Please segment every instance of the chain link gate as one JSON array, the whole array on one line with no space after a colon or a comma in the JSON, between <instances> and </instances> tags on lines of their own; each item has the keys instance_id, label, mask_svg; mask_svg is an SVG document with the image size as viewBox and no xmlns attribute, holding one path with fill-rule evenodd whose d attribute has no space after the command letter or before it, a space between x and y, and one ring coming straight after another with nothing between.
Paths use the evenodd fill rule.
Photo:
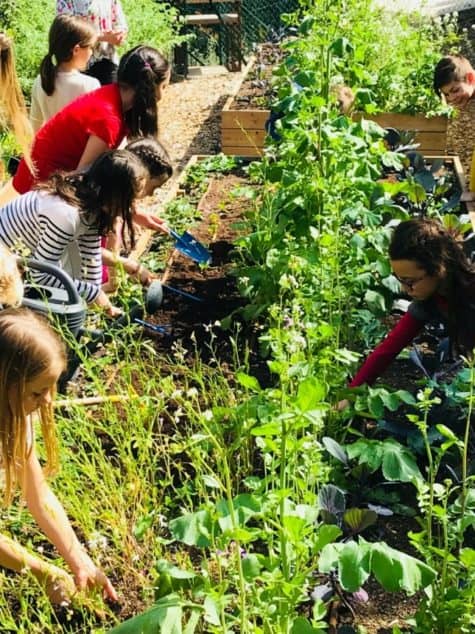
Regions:
<instances>
[{"instance_id":1,"label":"chain link gate","mask_svg":"<svg viewBox=\"0 0 475 634\"><path fill-rule=\"evenodd\" d=\"M278 32L283 26L281 16L286 13L290 13L296 11L299 6L299 0L242 0L242 21L243 39L246 50L250 50L254 44L268 40L272 32Z\"/></svg>"},{"instance_id":2,"label":"chain link gate","mask_svg":"<svg viewBox=\"0 0 475 634\"><path fill-rule=\"evenodd\" d=\"M281 16L286 13L290 13L297 10L299 6L299 0L240 0L240 58L244 61L247 52L251 51L255 44L266 41L280 30L283 26ZM189 56L191 63L203 65L221 63L226 56L223 50L223 43L232 31L226 23L222 22L211 28L197 28L191 29L187 27L185 32L191 32L194 36L184 47L185 52L182 56L187 66ZM223 1L210 0L207 4L205 1L200 3L206 13L211 10L221 15L235 10L235 3ZM177 7L182 15L189 16L196 13L197 3L184 0L175 0L172 4ZM176 67L183 66L183 61L180 59ZM177 55L174 59L177 63Z\"/></svg>"}]
</instances>

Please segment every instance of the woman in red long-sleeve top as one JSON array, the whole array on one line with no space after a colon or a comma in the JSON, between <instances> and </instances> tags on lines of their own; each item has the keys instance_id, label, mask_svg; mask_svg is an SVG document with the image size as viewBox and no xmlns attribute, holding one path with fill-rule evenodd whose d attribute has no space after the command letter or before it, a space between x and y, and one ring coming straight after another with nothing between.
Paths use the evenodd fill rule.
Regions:
<instances>
[{"instance_id":1,"label":"woman in red long-sleeve top","mask_svg":"<svg viewBox=\"0 0 475 634\"><path fill-rule=\"evenodd\" d=\"M413 299L408 311L386 337L367 358L351 382L350 387L373 383L384 371L401 350L417 336L428 321L438 320L447 324L451 341L458 352L471 355L475 346L475 268L467 258L457 237L436 221L428 219L413 219L399 224L394 231L389 248L390 263L394 274L407 294Z\"/></svg>"}]
</instances>

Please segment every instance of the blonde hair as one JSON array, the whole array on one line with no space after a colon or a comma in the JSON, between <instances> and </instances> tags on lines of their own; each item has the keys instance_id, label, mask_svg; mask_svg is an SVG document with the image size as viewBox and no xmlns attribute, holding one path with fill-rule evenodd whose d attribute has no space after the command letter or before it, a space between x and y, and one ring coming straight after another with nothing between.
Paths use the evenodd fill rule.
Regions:
<instances>
[{"instance_id":1,"label":"blonde hair","mask_svg":"<svg viewBox=\"0 0 475 634\"><path fill-rule=\"evenodd\" d=\"M24 98L19 83L16 71L12 41L4 33L0 33L0 118L5 127L11 128L22 151L29 168L33 170L33 166L30 153L30 146L33 135L32 127L28 119Z\"/></svg>"},{"instance_id":2,"label":"blonde hair","mask_svg":"<svg viewBox=\"0 0 475 634\"><path fill-rule=\"evenodd\" d=\"M12 254L4 247L0 244L0 304L7 304L11 306L16 306L20 304L23 296L23 286L21 277L17 266L16 257Z\"/></svg>"},{"instance_id":3,"label":"blonde hair","mask_svg":"<svg viewBox=\"0 0 475 634\"><path fill-rule=\"evenodd\" d=\"M11 309L0 311L0 454L5 474L5 504L10 502L13 490L17 484L17 467L25 463L33 448L29 441L29 420L24 408L24 397L27 384L50 368L55 367L60 371L65 367L66 357L63 343L43 318L26 309ZM48 473L54 472L58 465L57 439L55 435L52 403L43 403L38 411L46 453Z\"/></svg>"}]
</instances>

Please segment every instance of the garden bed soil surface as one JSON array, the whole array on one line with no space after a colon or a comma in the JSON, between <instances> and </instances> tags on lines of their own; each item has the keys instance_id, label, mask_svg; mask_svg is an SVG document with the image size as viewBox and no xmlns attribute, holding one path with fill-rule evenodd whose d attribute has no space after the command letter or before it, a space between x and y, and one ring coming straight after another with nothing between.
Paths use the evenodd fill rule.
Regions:
<instances>
[{"instance_id":1,"label":"garden bed soil surface","mask_svg":"<svg viewBox=\"0 0 475 634\"><path fill-rule=\"evenodd\" d=\"M173 324L171 335L166 337L156 337L156 345L162 352L170 347L171 342L179 341L187 349L196 348L202 360L207 364L214 355L223 364L231 363L232 357L230 338L231 333L221 328L221 320L245 305L238 291L231 267L233 243L242 233L243 215L252 203L248 199L232 194L237 188L250 185L244 175L238 170L228 175L211 177L207 190L198 206L203 218L202 222L191 230L196 239L208 246L211 253L211 265L202 267L177 251L173 251L163 278L164 283L197 296L203 301L198 303L172 294L167 295L162 307L152 318L157 323ZM270 380L266 364L259 358L256 326L244 326L243 341L247 341L250 346L252 371L266 385Z\"/></svg>"},{"instance_id":2,"label":"garden bed soil surface","mask_svg":"<svg viewBox=\"0 0 475 634\"><path fill-rule=\"evenodd\" d=\"M285 53L279 44L267 42L260 45L257 49L254 62L247 66L248 72L241 84L239 90L231 103L230 107L237 110L244 109L257 109L268 110L274 94L274 90L272 82L272 71L282 63Z\"/></svg>"},{"instance_id":3,"label":"garden bed soil surface","mask_svg":"<svg viewBox=\"0 0 475 634\"><path fill-rule=\"evenodd\" d=\"M232 244L242 231L238 225L249 204L249 200L229 195L235 188L248 184L240 173L212 178L199 206L204 220L192 230L197 239L209 245L213 260L212 266L202 268L176 251L172 254L166 274L166 283L196 295L205 300L199 305L171 294L153 318L156 323L173 323L171 337L155 336L155 344L160 353L166 354L174 342L180 342L184 348L197 351L204 362L218 362L222 370L232 362L232 350L228 333L215 324L243 304L236 287L235 279L230 275ZM409 597L404 593L387 593L373 580L365 585L369 595L368 603L353 604L354 615L343 606L338 606L337 615L339 625L365 626L367 634L385 634L390 632L392 625L404 626L404 618L411 616L417 608L419 596ZM415 521L398 515L387 519L380 519L376 528L378 534L371 537L377 540L384 540L394 547L415 555L408 542L407 535L408 527L416 529ZM257 339L260 332L249 326L244 333L244 337L251 349L251 373L259 378L262 385L269 385L272 379L263 360L259 356ZM415 379L420 378L420 374L413 364L403 362L405 372L401 379L401 367L397 366L384 377L385 382L392 382L392 375L399 381L398 387L413 388Z\"/></svg>"},{"instance_id":4,"label":"garden bed soil surface","mask_svg":"<svg viewBox=\"0 0 475 634\"><path fill-rule=\"evenodd\" d=\"M235 279L231 274L231 255L234 242L244 230L239 225L243 218L243 214L251 203L248 199L233 195L235 189L249 184L243 172L238 169L231 174L211 176L206 192L198 205L202 215L202 221L191 229L195 238L209 246L212 256L212 265L201 267L175 250L171 253L163 279L165 283L197 296L203 300L200 304L171 293L165 294L164 302L156 314L147 318L150 322L158 324L172 324L170 336L143 331L142 337L152 340L163 362L162 366L154 368L154 372L167 373L170 367L167 360L171 355L174 345L178 344L189 351L187 358L192 368L197 354L205 364L219 365L221 372L232 380L233 350L230 339L233 333L220 328L220 320L242 306L243 302L238 292ZM150 607L150 603L143 599L143 587L147 582L145 570L143 578L139 573L126 577L122 575L109 575L120 597L120 603L110 605L120 623ZM249 361L251 374L257 376L263 385L269 384L271 378L265 363L259 356L257 343L258 331L254 326L244 325L239 337L242 345L247 342L251 350ZM81 614L61 607L57 613L63 632L76 633L83 631ZM73 387L75 393L82 394L81 375ZM115 368L109 367L107 382L114 382ZM180 386L180 376L173 376L178 389ZM168 414L172 414L173 404L171 402ZM107 438L103 450L108 451ZM110 447L111 455L113 460L114 447ZM98 615L98 626L102 623Z\"/></svg>"},{"instance_id":5,"label":"garden bed soil surface","mask_svg":"<svg viewBox=\"0 0 475 634\"><path fill-rule=\"evenodd\" d=\"M196 295L205 301L199 304L172 294L168 294L160 310L149 320L159 324L173 324L171 336L152 335L156 347L160 354L165 356L177 342L189 351L190 365L197 352L204 363L219 363L221 371L226 371L227 366L231 366L233 352L230 340L230 333L219 326L219 321L244 304L237 291L235 278L231 275L231 258L233 243L243 230L239 225L247 208L251 204L247 198L236 197L231 194L238 187L249 186L243 174L236 172L228 175L212 177L199 206L204 220L192 230L193 235L208 246L212 254L212 265L203 268L176 251L172 252L164 278L167 284ZM419 597L409 597L404 593L387 593L373 580L364 585L369 595L369 602L353 604L354 616L343 606L338 606L336 613L339 625L365 626L367 634L385 634L390 632L392 625L404 626L403 619L412 615L417 608ZM407 540L408 523L415 530L415 522L399 515L385 520L380 518L377 527L378 535L371 536L376 540L384 540L394 547L415 555ZM246 341L250 348L250 372L259 379L262 385L269 385L272 380L265 363L258 354L258 330L252 326L247 326L242 334L242 342ZM416 368L405 361L408 372L401 380L400 367L393 374L407 388L414 385L413 381L420 376ZM120 617L127 617L124 605ZM136 605L130 605L133 611L128 616L135 613ZM389 371L384 380L391 382Z\"/></svg>"}]
</instances>

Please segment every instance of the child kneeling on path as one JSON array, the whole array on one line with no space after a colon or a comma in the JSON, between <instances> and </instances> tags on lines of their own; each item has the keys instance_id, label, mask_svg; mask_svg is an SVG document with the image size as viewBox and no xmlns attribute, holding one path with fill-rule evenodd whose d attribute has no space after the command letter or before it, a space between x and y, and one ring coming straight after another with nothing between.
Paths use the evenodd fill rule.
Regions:
<instances>
[{"instance_id":1,"label":"child kneeling on path","mask_svg":"<svg viewBox=\"0 0 475 634\"><path fill-rule=\"evenodd\" d=\"M0 449L1 465L5 474L5 502L10 503L15 488L19 486L30 511L38 525L69 566L72 576L64 570L32 554L10 537L0 534L0 565L15 571L30 570L44 588L53 603L60 603L71 600L77 590L87 590L97 587L102 588L105 596L117 601L117 594L108 578L93 562L79 541L67 517L63 507L50 488L36 454L31 416L38 412L47 458L48 472L54 471L57 466L57 452L52 405L57 381L65 366L65 354L64 347L57 336L43 320L30 311L23 309L7 309L0 312Z\"/></svg>"}]
</instances>

